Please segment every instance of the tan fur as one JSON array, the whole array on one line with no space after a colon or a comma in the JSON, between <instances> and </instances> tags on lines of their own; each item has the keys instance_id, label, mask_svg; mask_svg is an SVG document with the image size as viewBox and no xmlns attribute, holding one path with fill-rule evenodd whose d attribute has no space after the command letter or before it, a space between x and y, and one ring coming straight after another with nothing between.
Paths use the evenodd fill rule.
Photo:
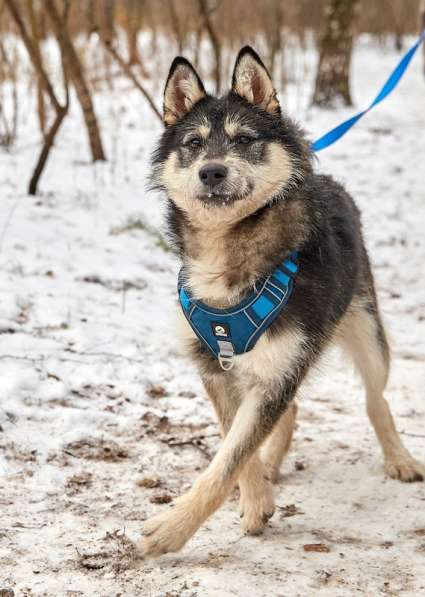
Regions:
<instances>
[{"instance_id":1,"label":"tan fur","mask_svg":"<svg viewBox=\"0 0 425 597\"><path fill-rule=\"evenodd\" d=\"M240 127L240 122L236 116L231 117L233 116L228 115L225 119L224 124L224 129L226 134L230 137L234 137L237 133Z\"/></svg>"},{"instance_id":2,"label":"tan fur","mask_svg":"<svg viewBox=\"0 0 425 597\"><path fill-rule=\"evenodd\" d=\"M232 388L232 378L228 376L218 375L204 375L202 377L205 389L215 409L220 428L221 437L224 438L229 431L235 415L240 405L241 397L238 393L237 388Z\"/></svg>"},{"instance_id":3,"label":"tan fur","mask_svg":"<svg viewBox=\"0 0 425 597\"><path fill-rule=\"evenodd\" d=\"M238 465L233 469L231 475L227 474L228 463L234 461L234 454L242 444L248 440L252 433L258 402L258 395L254 392L250 392L244 399L236 413L234 421L219 450L206 470L197 480L189 492L177 499L173 508L150 519L144 524L144 536L138 546L143 555L157 556L162 553L179 550L206 519L221 505L234 487L239 476L246 463L241 460Z\"/></svg>"},{"instance_id":4,"label":"tan fur","mask_svg":"<svg viewBox=\"0 0 425 597\"><path fill-rule=\"evenodd\" d=\"M229 479L223 482L220 475L224 462L218 460L221 456L217 455L209 467L197 480L189 492L178 498L174 503L174 507L149 519L144 525L144 536L139 543L139 549L144 556L158 556L164 553L178 551L190 538L204 521L220 506L234 487L235 479Z\"/></svg>"},{"instance_id":5,"label":"tan fur","mask_svg":"<svg viewBox=\"0 0 425 597\"><path fill-rule=\"evenodd\" d=\"M175 71L167 84L164 94L164 112L163 119L165 124L169 125L173 125L189 111L193 108L193 106L205 96L204 90L200 87L197 79L193 71L185 65L180 65Z\"/></svg>"},{"instance_id":6,"label":"tan fur","mask_svg":"<svg viewBox=\"0 0 425 597\"><path fill-rule=\"evenodd\" d=\"M184 235L185 246L188 256L185 261L188 273L188 282L194 295L212 306L219 307L225 307L237 303L248 288L252 288L258 278L261 265L261 256L266 245L272 253L275 246L277 252L281 239L280 234L273 225L271 212L265 217L270 220L254 237L249 231L235 235L232 227L226 224L218 228L211 226L208 231L194 227ZM302 242L308 226L308 217L303 213L304 206L300 203L293 201L282 208L282 216L288 223L296 221L298 225L292 226L288 225L286 235L288 246L299 246ZM249 262L249 270L245 266Z\"/></svg>"},{"instance_id":7,"label":"tan fur","mask_svg":"<svg viewBox=\"0 0 425 597\"><path fill-rule=\"evenodd\" d=\"M175 204L184 211L194 225L204 229L219 228L230 226L257 210L270 200L288 182L293 172L293 165L288 154L279 143L270 143L267 148L268 154L265 163L260 165L252 165L230 152L225 158L214 161L224 165L229 169L228 182L240 193L248 192L248 186L250 182L254 185L252 192L241 201L218 206L207 205L199 200L199 196L205 192L198 175L200 168L208 162L203 152L189 167L180 168L176 152L172 153L164 164L161 176L162 182L167 189L168 194Z\"/></svg>"},{"instance_id":8,"label":"tan fur","mask_svg":"<svg viewBox=\"0 0 425 597\"><path fill-rule=\"evenodd\" d=\"M197 130L198 133L202 138L207 139L211 131L211 126L209 123L205 122L205 123L199 126Z\"/></svg>"},{"instance_id":9,"label":"tan fur","mask_svg":"<svg viewBox=\"0 0 425 597\"><path fill-rule=\"evenodd\" d=\"M286 373L290 373L294 362L302 355L305 344L305 338L299 330L289 329L275 338L266 333L262 335L252 350L244 354L235 356L234 372L243 380L247 379L267 382L284 381ZM187 348L197 337L179 308L176 324L176 329ZM292 415L295 421L296 409Z\"/></svg>"},{"instance_id":10,"label":"tan fur","mask_svg":"<svg viewBox=\"0 0 425 597\"><path fill-rule=\"evenodd\" d=\"M169 125L170 126L174 124L178 119L178 115L174 112L168 107L164 105L163 114L163 121L165 125Z\"/></svg>"},{"instance_id":11,"label":"tan fur","mask_svg":"<svg viewBox=\"0 0 425 597\"><path fill-rule=\"evenodd\" d=\"M281 381L283 383L287 374L292 372L295 362L299 359L303 352L305 339L301 331L289 328L277 336L272 337L267 333L262 335L253 349L246 353L238 356L235 365L243 378L251 379L253 377L263 382L270 383Z\"/></svg>"},{"instance_id":12,"label":"tan fur","mask_svg":"<svg viewBox=\"0 0 425 597\"><path fill-rule=\"evenodd\" d=\"M229 170L229 181L243 193L250 182L254 185L253 191L245 198L227 206L207 206L196 197L202 192L202 184L199 180L198 171L207 162L203 154L188 168L179 168L177 154L171 154L164 167L162 174L162 179L167 188L170 197L187 215L194 226L187 238L187 251L189 255L187 262L188 280L191 290L195 297L204 299L212 304L217 304L237 302L243 288L234 287L230 293L227 277L229 269L229 256L225 246L226 238L231 232L232 225L257 210L273 197L291 177L293 167L287 152L277 143L271 143L268 148L268 158L265 164L253 166L230 154L225 159L216 161L225 165ZM255 280L256 272L254 267L251 275Z\"/></svg>"},{"instance_id":13,"label":"tan fur","mask_svg":"<svg viewBox=\"0 0 425 597\"><path fill-rule=\"evenodd\" d=\"M211 124L205 119L199 126L193 127L193 130L186 134L184 138L183 139L183 144L187 142L192 135L198 135L204 139L207 139L211 132Z\"/></svg>"},{"instance_id":14,"label":"tan fur","mask_svg":"<svg viewBox=\"0 0 425 597\"><path fill-rule=\"evenodd\" d=\"M174 327L177 337L179 338L183 345L184 352L188 353L193 340L197 338L193 330L186 319L183 313L181 308L178 306L175 312Z\"/></svg>"},{"instance_id":15,"label":"tan fur","mask_svg":"<svg viewBox=\"0 0 425 597\"><path fill-rule=\"evenodd\" d=\"M287 367L291 367L298 350L298 358L302 351L303 337L295 332L290 332L282 338L270 340L260 340L250 354L257 356L249 363L245 355L238 356L234 376L230 378L216 375L204 379L220 420L223 434L227 434L218 452L207 469L198 479L190 491L177 500L173 508L152 518L145 524L144 531L145 536L140 543L140 549L144 555L155 555L180 549L199 527L223 502L239 479L241 494L240 507L242 515L241 524L245 532L255 534L261 531L274 510L274 501L272 489L263 464L254 447L247 461L239 455L242 447L247 446L258 426L257 412L258 406L262 399L262 393L256 385L256 379L261 379L266 373L273 378L288 373ZM228 395L232 385L228 380L234 379L239 392L235 395ZM233 463L230 474L227 473L229 463ZM245 368L253 369L248 376ZM280 353L280 359L276 356ZM255 360L257 365L253 367Z\"/></svg>"},{"instance_id":16,"label":"tan fur","mask_svg":"<svg viewBox=\"0 0 425 597\"><path fill-rule=\"evenodd\" d=\"M279 479L281 463L289 450L291 444L296 421L297 409L297 405L294 400L288 407L281 417L278 423L266 441L263 447L261 458L265 465L268 477L272 483L277 483Z\"/></svg>"},{"instance_id":17,"label":"tan fur","mask_svg":"<svg viewBox=\"0 0 425 597\"><path fill-rule=\"evenodd\" d=\"M420 476L425 477L425 467L413 458L403 444L397 432L389 406L383 395L388 375L388 364L383 359L377 340L375 319L361 306L354 304L344 317L339 326L336 338L344 349L349 353L362 377L366 390L367 412L383 451L387 473L392 477L405 481L417 480Z\"/></svg>"},{"instance_id":18,"label":"tan fur","mask_svg":"<svg viewBox=\"0 0 425 597\"><path fill-rule=\"evenodd\" d=\"M227 257L225 249L225 232L217 229L212 229L210 234L205 236L199 253L196 257L188 259L186 263L189 283L194 296L201 298L205 298L210 301L216 301L223 297L227 297L231 301L233 297L229 297L226 274L227 266ZM233 300L237 301L238 290L235 289L234 296Z\"/></svg>"},{"instance_id":19,"label":"tan fur","mask_svg":"<svg viewBox=\"0 0 425 597\"><path fill-rule=\"evenodd\" d=\"M239 476L241 521L242 530L249 534L257 534L261 532L274 511L274 497L270 482L276 482L281 462L290 445L296 413L296 406L291 404L268 439L261 460L258 454L254 454ZM273 380L283 378L290 369L294 360L300 357L304 340L302 334L294 331L289 331L281 337L270 339L264 334L253 350L245 355L235 356L234 378L240 396L249 395L253 379ZM205 385L215 407L223 436L227 433L239 403L237 395L229 394L228 385L223 382L227 378L214 375ZM194 333L185 320L182 326L182 334L186 341L195 339ZM239 423L242 434L249 425L250 421L239 416Z\"/></svg>"},{"instance_id":20,"label":"tan fur","mask_svg":"<svg viewBox=\"0 0 425 597\"><path fill-rule=\"evenodd\" d=\"M237 116L232 116L228 115L225 119L224 124L224 131L230 138L234 138L238 134L255 135L255 131L238 120Z\"/></svg>"},{"instance_id":21,"label":"tan fur","mask_svg":"<svg viewBox=\"0 0 425 597\"><path fill-rule=\"evenodd\" d=\"M263 463L257 452L252 457L248 463L243 469L239 477L240 498L239 507L242 531L250 535L255 535L262 532L268 520L273 514L275 510L274 497L272 486L269 480Z\"/></svg>"},{"instance_id":22,"label":"tan fur","mask_svg":"<svg viewBox=\"0 0 425 597\"><path fill-rule=\"evenodd\" d=\"M272 113L279 110L279 105L274 87L268 74L262 66L247 53L239 62L236 67L234 92L244 98L249 102L262 108L263 109Z\"/></svg>"}]
</instances>

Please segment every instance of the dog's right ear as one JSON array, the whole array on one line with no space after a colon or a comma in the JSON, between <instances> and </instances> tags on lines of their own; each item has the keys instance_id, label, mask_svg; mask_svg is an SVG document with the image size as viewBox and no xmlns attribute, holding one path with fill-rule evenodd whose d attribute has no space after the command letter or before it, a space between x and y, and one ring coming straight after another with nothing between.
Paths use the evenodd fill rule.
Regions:
<instances>
[{"instance_id":1,"label":"dog's right ear","mask_svg":"<svg viewBox=\"0 0 425 597\"><path fill-rule=\"evenodd\" d=\"M163 120L166 126L174 124L189 112L197 102L206 97L206 93L202 81L189 61L182 57L176 57L171 66L165 87L164 93Z\"/></svg>"}]
</instances>

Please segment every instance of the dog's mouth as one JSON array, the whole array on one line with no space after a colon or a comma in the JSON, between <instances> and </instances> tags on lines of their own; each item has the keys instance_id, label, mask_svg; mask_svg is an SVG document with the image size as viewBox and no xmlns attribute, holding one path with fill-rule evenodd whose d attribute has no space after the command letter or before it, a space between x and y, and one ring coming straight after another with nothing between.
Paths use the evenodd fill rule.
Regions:
<instances>
[{"instance_id":1,"label":"dog's mouth","mask_svg":"<svg viewBox=\"0 0 425 597\"><path fill-rule=\"evenodd\" d=\"M247 198L253 189L249 184L247 188L243 193L237 193L221 190L212 190L206 191L196 197L201 201L207 206L217 206L222 207L231 205L236 202Z\"/></svg>"}]
</instances>

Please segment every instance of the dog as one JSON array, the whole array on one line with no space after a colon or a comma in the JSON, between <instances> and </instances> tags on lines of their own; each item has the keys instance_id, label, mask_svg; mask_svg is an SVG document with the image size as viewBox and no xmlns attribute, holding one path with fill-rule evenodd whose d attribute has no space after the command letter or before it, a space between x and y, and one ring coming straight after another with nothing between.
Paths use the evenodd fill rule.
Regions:
<instances>
[{"instance_id":1,"label":"dog","mask_svg":"<svg viewBox=\"0 0 425 597\"><path fill-rule=\"evenodd\" d=\"M268 279L288 255L295 255L297 272L288 301L250 350L220 360L198 334L181 308L182 337L217 413L223 441L215 457L187 493L177 499L173 508L147 520L139 546L143 555L154 556L179 550L239 484L242 531L252 535L260 534L275 510L272 483L278 480L280 463L290 447L297 410L294 398L301 383L328 345L337 344L350 354L365 385L367 412L383 451L388 476L404 481L423 481L425 468L408 453L399 436L383 393L388 377L390 352L379 310L368 255L363 241L359 210L344 188L330 177L314 173L312 153L303 131L282 112L267 68L253 49L245 46L236 59L230 92L219 99L208 94L191 63L179 56L173 61L165 87L163 120L166 126L152 159L152 186L167 193L169 235L183 263L183 285L195 305L206 305L215 313L226 313L258 288L259 280ZM226 335L226 325L215 326L219 335Z\"/></svg>"}]
</instances>

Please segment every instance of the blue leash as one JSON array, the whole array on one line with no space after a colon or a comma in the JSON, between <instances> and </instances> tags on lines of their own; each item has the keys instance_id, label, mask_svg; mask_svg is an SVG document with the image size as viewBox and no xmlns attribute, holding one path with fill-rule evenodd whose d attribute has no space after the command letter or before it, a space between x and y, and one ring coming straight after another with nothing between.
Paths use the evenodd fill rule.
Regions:
<instances>
[{"instance_id":1,"label":"blue leash","mask_svg":"<svg viewBox=\"0 0 425 597\"><path fill-rule=\"evenodd\" d=\"M317 152L328 147L334 143L340 138L362 118L367 113L386 98L395 88L404 74L410 62L418 48L425 39L425 29L414 45L407 51L389 77L378 94L369 107L343 122L312 143L311 150Z\"/></svg>"}]
</instances>

